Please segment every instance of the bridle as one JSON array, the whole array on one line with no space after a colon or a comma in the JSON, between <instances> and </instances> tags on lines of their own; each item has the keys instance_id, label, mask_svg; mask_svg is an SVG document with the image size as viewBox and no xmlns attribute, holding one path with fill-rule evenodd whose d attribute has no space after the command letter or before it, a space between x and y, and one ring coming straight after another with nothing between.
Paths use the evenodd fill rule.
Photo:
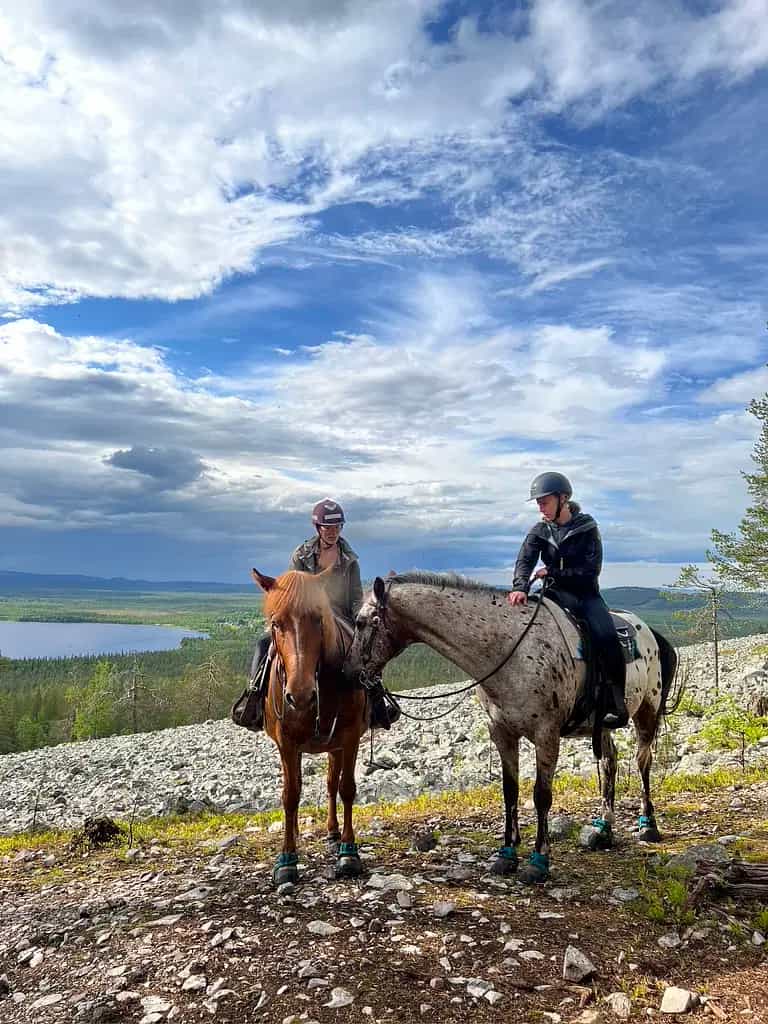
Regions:
<instances>
[{"instance_id":1,"label":"bridle","mask_svg":"<svg viewBox=\"0 0 768 1024\"><path fill-rule=\"evenodd\" d=\"M295 705L290 694L286 694L287 676L284 662L277 643L275 625L270 623L271 645L274 651L275 675L281 689L281 707L278 711L276 687L271 687L272 706L275 717L282 723L285 717L286 707L295 710ZM315 705L315 723L313 739L324 745L330 742L334 735L338 720L339 712L338 707L332 723L330 730L326 737L322 735L320 729L321 706L320 699L320 678L323 666L323 647L321 651L315 666L314 681Z\"/></svg>"}]
</instances>

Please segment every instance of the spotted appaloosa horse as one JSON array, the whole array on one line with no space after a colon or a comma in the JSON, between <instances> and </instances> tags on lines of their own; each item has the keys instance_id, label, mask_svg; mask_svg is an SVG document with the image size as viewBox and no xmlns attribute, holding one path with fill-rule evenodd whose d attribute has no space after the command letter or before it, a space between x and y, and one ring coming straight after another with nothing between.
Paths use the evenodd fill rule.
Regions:
<instances>
[{"instance_id":1,"label":"spotted appaloosa horse","mask_svg":"<svg viewBox=\"0 0 768 1024\"><path fill-rule=\"evenodd\" d=\"M264 613L271 632L274 651L265 703L265 730L279 748L283 775L284 843L273 874L275 884L297 880L297 853L298 811L302 780L301 763L303 753L329 753L327 780L328 796L327 832L330 843L338 844L336 874L340 877L355 877L362 869L352 824L352 811L356 793L355 770L360 738L369 726L366 691L352 686L341 671L351 634L346 638L334 616L321 577L291 570L276 579L252 570L253 580L265 591ZM336 800L339 792L344 805L343 828L340 833Z\"/></svg>"},{"instance_id":2,"label":"spotted appaloosa horse","mask_svg":"<svg viewBox=\"0 0 768 1024\"><path fill-rule=\"evenodd\" d=\"M349 657L350 663L374 675L411 643L424 642L482 682L477 695L489 718L489 732L501 756L505 818L504 842L494 861L493 871L504 874L517 870L520 835L518 821L519 738L524 737L535 745L536 767L534 798L538 823L535 848L520 875L522 881L544 881L549 873L548 815L552 801L552 785L560 751L561 729L568 720L585 680L585 664L577 657L579 632L565 612L547 598L536 613L536 602L512 607L503 591L452 575L415 572L376 579L357 616L355 637ZM651 746L666 710L678 658L670 644L633 614L621 613L637 630L638 658L627 665L626 701L638 740L637 759L643 790L638 837L646 841L660 841L650 792ZM602 816L594 822L598 847L611 845L616 771L616 748L609 730L601 731ZM592 727L574 733L588 736Z\"/></svg>"}]
</instances>

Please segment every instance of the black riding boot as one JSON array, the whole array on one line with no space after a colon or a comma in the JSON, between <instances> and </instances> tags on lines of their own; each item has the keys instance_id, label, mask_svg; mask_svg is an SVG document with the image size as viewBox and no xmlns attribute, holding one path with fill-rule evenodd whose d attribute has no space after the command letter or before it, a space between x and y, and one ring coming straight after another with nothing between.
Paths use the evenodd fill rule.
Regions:
<instances>
[{"instance_id":1,"label":"black riding boot","mask_svg":"<svg viewBox=\"0 0 768 1024\"><path fill-rule=\"evenodd\" d=\"M624 685L612 682L605 682L604 687L603 700L604 712L601 724L605 729L615 729L625 727L629 721L629 716L625 702Z\"/></svg>"},{"instance_id":2,"label":"black riding boot","mask_svg":"<svg viewBox=\"0 0 768 1024\"><path fill-rule=\"evenodd\" d=\"M397 703L384 687L379 678L366 686L369 702L371 707L370 728L379 728L388 729L401 717L401 709Z\"/></svg>"},{"instance_id":3,"label":"black riding boot","mask_svg":"<svg viewBox=\"0 0 768 1024\"><path fill-rule=\"evenodd\" d=\"M267 635L261 638L254 654L249 681L251 690L248 707L250 721L249 728L253 731L261 731L264 727L264 707L269 675L269 652L271 637Z\"/></svg>"}]
</instances>

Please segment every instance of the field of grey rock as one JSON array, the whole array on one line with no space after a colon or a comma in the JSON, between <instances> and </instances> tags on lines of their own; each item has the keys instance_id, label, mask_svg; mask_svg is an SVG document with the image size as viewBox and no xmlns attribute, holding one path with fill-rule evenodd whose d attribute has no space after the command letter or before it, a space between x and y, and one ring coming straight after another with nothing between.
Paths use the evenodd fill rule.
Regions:
<instances>
[{"instance_id":1,"label":"field of grey rock","mask_svg":"<svg viewBox=\"0 0 768 1024\"><path fill-rule=\"evenodd\" d=\"M252 734L224 720L157 732L81 742L0 757L0 834L11 834L41 824L56 828L78 827L88 815L143 818L208 805L223 811L261 811L280 806L280 773L276 749L268 737ZM370 747L366 736L358 763L358 801L403 800L422 793L469 788L500 779L498 755L490 748L484 714L473 695L463 699L442 697L429 704L410 705L407 709L421 716L437 715L455 705L453 713L436 723L402 720L388 733L375 733L374 765L369 764ZM699 714L677 713L669 719L659 745L659 770L696 773L722 767L757 764L768 757L768 736L741 751L706 749L698 734L703 723ZM725 641L721 649L720 692L731 695L740 706L763 714L768 696L768 634ZM681 649L681 674L689 701L705 707L713 703L713 645L701 644ZM325 757L304 758L304 803L317 805L325 800ZM587 740L569 740L563 742L560 770L585 775L595 770ZM521 754L521 774L531 778L534 768L533 749L524 742ZM631 755L632 735L628 729L617 740L622 756L622 771ZM414 692L449 693L454 686Z\"/></svg>"}]
</instances>

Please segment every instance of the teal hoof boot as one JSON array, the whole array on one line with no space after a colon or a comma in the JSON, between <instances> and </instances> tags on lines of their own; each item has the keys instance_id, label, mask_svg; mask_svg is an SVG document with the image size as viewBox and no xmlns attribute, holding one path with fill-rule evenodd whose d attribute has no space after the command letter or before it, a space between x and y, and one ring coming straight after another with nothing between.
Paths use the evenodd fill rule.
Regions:
<instances>
[{"instance_id":1,"label":"teal hoof boot","mask_svg":"<svg viewBox=\"0 0 768 1024\"><path fill-rule=\"evenodd\" d=\"M504 876L517 873L518 868L518 856L515 847L510 846L508 847L501 847L498 851L490 869L492 874Z\"/></svg>"},{"instance_id":2,"label":"teal hoof boot","mask_svg":"<svg viewBox=\"0 0 768 1024\"><path fill-rule=\"evenodd\" d=\"M582 841L581 845L587 850L591 852L612 849L614 844L614 840L611 826L609 822L601 818L597 818L592 821L591 826L586 826L582 831Z\"/></svg>"},{"instance_id":3,"label":"teal hoof boot","mask_svg":"<svg viewBox=\"0 0 768 1024\"><path fill-rule=\"evenodd\" d=\"M338 844L338 857L335 872L335 878L342 879L357 878L362 874L363 870L362 862L359 856L357 845L354 843L346 843L342 842Z\"/></svg>"},{"instance_id":4,"label":"teal hoof boot","mask_svg":"<svg viewBox=\"0 0 768 1024\"><path fill-rule=\"evenodd\" d=\"M292 853L284 853L279 856L273 870L273 882L276 887L286 883L296 883L298 880L298 855L294 852Z\"/></svg>"},{"instance_id":5,"label":"teal hoof boot","mask_svg":"<svg viewBox=\"0 0 768 1024\"><path fill-rule=\"evenodd\" d=\"M524 884L541 884L549 880L550 876L549 863L549 858L534 851L531 854L528 861L523 867L519 873L518 878Z\"/></svg>"},{"instance_id":6,"label":"teal hoof boot","mask_svg":"<svg viewBox=\"0 0 768 1024\"><path fill-rule=\"evenodd\" d=\"M662 836L658 829L656 821L654 817L647 817L641 815L638 820L638 825L637 840L645 842L658 843L662 841Z\"/></svg>"}]
</instances>

